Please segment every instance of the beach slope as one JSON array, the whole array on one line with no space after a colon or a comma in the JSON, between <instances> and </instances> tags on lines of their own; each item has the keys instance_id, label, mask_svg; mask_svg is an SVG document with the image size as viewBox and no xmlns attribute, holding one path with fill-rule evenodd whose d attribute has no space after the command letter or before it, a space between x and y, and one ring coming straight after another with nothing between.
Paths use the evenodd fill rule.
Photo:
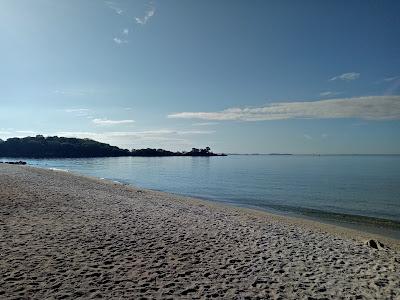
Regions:
<instances>
[{"instance_id":1,"label":"beach slope","mask_svg":"<svg viewBox=\"0 0 400 300\"><path fill-rule=\"evenodd\" d=\"M3 164L0 168L0 299L62 299L93 298L119 299L158 298L238 298L242 299L271 298L300 299L307 298L400 299L400 252L394 243L377 250L366 245L364 239L369 237L346 230L341 231L306 221L299 221L266 213L214 204L208 202L125 186L106 181L55 171Z\"/></svg>"}]
</instances>

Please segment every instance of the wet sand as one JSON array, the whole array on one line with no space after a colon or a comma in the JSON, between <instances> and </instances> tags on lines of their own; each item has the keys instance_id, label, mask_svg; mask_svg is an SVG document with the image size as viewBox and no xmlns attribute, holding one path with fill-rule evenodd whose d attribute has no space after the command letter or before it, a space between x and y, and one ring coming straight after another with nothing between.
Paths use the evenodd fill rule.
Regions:
<instances>
[{"instance_id":1,"label":"wet sand","mask_svg":"<svg viewBox=\"0 0 400 300\"><path fill-rule=\"evenodd\" d=\"M2 164L0 168L0 299L82 299L103 297L107 299L178 298L197 299L201 298L276 299L400 299L400 249L398 241L338 227L246 209L226 206L200 200L140 189L62 172ZM364 243L370 238L381 241L385 245L383 249L374 249Z\"/></svg>"}]
</instances>

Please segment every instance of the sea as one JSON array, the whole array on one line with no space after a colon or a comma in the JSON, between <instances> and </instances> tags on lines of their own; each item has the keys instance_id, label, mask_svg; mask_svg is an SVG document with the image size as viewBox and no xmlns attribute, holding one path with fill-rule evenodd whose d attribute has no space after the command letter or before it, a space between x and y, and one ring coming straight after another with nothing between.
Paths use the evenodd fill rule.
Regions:
<instances>
[{"instance_id":1,"label":"sea","mask_svg":"<svg viewBox=\"0 0 400 300\"><path fill-rule=\"evenodd\" d=\"M379 234L394 238L400 239L400 156L379 155L230 155L223 157L126 157L70 159L23 159L30 165L37 167L64 171L92 176L138 187L205 199L231 205L268 211L274 213L310 219Z\"/></svg>"}]
</instances>

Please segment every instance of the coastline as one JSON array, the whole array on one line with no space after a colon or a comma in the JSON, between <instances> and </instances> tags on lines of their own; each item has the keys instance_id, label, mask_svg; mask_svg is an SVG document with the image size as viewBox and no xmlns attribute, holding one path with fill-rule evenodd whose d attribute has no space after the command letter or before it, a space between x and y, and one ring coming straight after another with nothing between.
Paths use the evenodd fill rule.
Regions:
<instances>
[{"instance_id":1,"label":"coastline","mask_svg":"<svg viewBox=\"0 0 400 300\"><path fill-rule=\"evenodd\" d=\"M161 196L165 196L177 198L186 201L190 204L197 205L206 205L212 208L226 209L254 215L263 218L267 221L272 219L274 221L295 226L299 226L324 233L332 234L337 236L355 240L364 243L372 239L377 240L388 246L389 248L400 251L400 239L396 239L385 235L367 231L363 231L356 226L353 228L342 226L338 223L323 221L316 218L304 217L298 215L273 212L267 209L264 209L253 207L240 206L215 200L211 200L206 198L194 197L186 195L136 187L129 184L123 183L102 178L100 180L114 184L122 185L127 188L138 189L149 192L155 193ZM67 171L71 174L96 180L99 178L79 174ZM54 170L61 172L67 172L62 170Z\"/></svg>"},{"instance_id":2,"label":"coastline","mask_svg":"<svg viewBox=\"0 0 400 300\"><path fill-rule=\"evenodd\" d=\"M2 166L0 168L0 188L1 210L5 220L0 223L2 233L1 244L5 250L1 258L0 296L25 296L29 294L36 298L59 296L88 298L102 295L108 297L131 297L135 296L196 298L202 296L219 298L256 297L279 297L292 298L312 296L333 298L338 296L393 297L400 296L400 241L377 235L300 218L277 215L268 212L137 188L91 177L59 171L23 166ZM364 243L372 238L385 244L384 250L374 250Z\"/></svg>"},{"instance_id":3,"label":"coastline","mask_svg":"<svg viewBox=\"0 0 400 300\"><path fill-rule=\"evenodd\" d=\"M276 214L301 218L380 235L400 240L400 232L399 205L396 200L399 159L393 161L380 157L376 160L352 158L349 163L344 159L312 159L295 156L291 158L237 158L233 157L224 159L162 158L126 158L54 160L28 160L28 165L48 169L52 167L67 170L71 172L120 182L142 188L171 193L177 195L209 200L225 204L256 209ZM315 170L302 175L303 171L298 165L311 166ZM247 174L245 178L236 175L238 170ZM354 166L348 173L345 169L348 163ZM193 173L192 167L195 161L197 170ZM321 171L325 176L314 176ZM211 173L207 171L209 166L213 169ZM384 165L388 172L382 172ZM281 164L288 167L281 168ZM382 167L376 169L377 164ZM223 176L217 175L221 171Z\"/></svg>"},{"instance_id":4,"label":"coastline","mask_svg":"<svg viewBox=\"0 0 400 300\"><path fill-rule=\"evenodd\" d=\"M400 250L400 232L398 226L398 222L390 219L384 219L359 215L354 215L342 213L335 213L324 211L320 211L313 209L306 209L318 214L313 216L302 211L284 210L276 209L269 207L242 205L239 203L227 202L217 198L210 198L187 194L171 192L155 189L136 186L126 182L122 182L117 179L112 179L87 175L78 172L59 168L28 165L29 167L62 172L66 172L73 175L85 177L93 179L100 179L105 181L109 181L137 189L163 193L177 197L208 202L211 205L215 204L223 207L238 208L246 209L252 211L265 213L274 216L280 216L287 221L291 220L300 223L304 226L305 221L309 226L321 228L333 233L344 234L347 236L351 236L356 239L365 239L372 238L381 240L395 248ZM341 217L340 220L332 218L332 215ZM319 214L329 215L329 217L322 218ZM389 223L397 223L395 228Z\"/></svg>"}]
</instances>

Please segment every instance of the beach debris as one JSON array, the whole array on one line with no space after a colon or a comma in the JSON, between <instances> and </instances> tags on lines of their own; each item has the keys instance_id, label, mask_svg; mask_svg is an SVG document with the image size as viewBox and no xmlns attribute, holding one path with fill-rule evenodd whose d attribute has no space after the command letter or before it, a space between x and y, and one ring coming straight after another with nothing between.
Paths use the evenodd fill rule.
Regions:
<instances>
[{"instance_id":1,"label":"beach debris","mask_svg":"<svg viewBox=\"0 0 400 300\"><path fill-rule=\"evenodd\" d=\"M384 248L384 244L376 240L370 239L372 240L367 241L366 243L369 247L379 250Z\"/></svg>"}]
</instances>

